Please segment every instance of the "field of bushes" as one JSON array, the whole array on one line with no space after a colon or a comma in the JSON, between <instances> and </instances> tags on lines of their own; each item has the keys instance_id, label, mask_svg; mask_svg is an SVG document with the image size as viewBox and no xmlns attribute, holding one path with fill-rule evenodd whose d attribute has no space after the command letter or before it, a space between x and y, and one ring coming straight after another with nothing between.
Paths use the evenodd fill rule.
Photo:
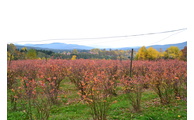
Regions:
<instances>
[{"instance_id":1,"label":"field of bushes","mask_svg":"<svg viewBox=\"0 0 194 120\"><path fill-rule=\"evenodd\" d=\"M127 120L167 120L165 119L172 120L178 119L187 120L187 62L178 60L137 61L133 61L132 71L130 71L130 60L125 60L121 61L117 60L88 60L81 59L73 60L51 59L49 60L20 60L8 62L7 75L7 86L8 90L7 97L8 101L7 102L8 120L57 120Z\"/></svg>"}]
</instances>

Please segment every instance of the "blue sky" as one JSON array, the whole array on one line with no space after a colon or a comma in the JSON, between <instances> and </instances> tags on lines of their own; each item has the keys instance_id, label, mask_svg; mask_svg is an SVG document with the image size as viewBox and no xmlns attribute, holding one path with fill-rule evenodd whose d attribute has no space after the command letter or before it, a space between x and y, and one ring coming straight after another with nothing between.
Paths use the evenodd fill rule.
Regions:
<instances>
[{"instance_id":1,"label":"blue sky","mask_svg":"<svg viewBox=\"0 0 194 120\"><path fill-rule=\"evenodd\" d=\"M166 31L178 29L187 28L188 26L187 19L185 6L189 4L182 0L178 1L164 1L146 0L140 1L139 0L133 1L126 0L124 1L117 1L111 0L105 1L98 0L100 1L75 1L73 0L71 1L22 1L22 3L17 1L7 2L7 6L4 11L7 11L4 15L6 18L3 25L4 25L5 38L8 43L13 43L24 44L29 43L36 44L41 43L61 42L71 44L77 44L98 47L109 47L113 48L120 47L124 47L139 46L155 44L165 44L178 43L182 42L187 41L186 35L188 30L178 33L171 33L137 37L126 37L106 39L92 39L70 40L66 39L85 38L107 37L116 36L124 36L129 35L149 33ZM48 41L40 41L42 40L50 40ZM65 39L67 40L60 40Z\"/></svg>"}]
</instances>

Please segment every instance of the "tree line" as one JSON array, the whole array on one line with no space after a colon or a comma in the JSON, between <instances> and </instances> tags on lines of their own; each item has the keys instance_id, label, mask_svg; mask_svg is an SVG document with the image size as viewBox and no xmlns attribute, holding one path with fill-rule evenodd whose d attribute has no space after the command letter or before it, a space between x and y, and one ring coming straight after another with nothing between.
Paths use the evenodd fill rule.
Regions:
<instances>
[{"instance_id":1,"label":"tree line","mask_svg":"<svg viewBox=\"0 0 194 120\"><path fill-rule=\"evenodd\" d=\"M187 46L186 46L181 50L177 47L176 46L172 46L168 48L164 51L163 52L161 48L160 51L158 51L152 47L150 47L146 49L146 47L144 46L140 48L136 54L135 57L136 60L150 60L165 59L177 59L186 61L187 59Z\"/></svg>"},{"instance_id":2,"label":"tree line","mask_svg":"<svg viewBox=\"0 0 194 120\"><path fill-rule=\"evenodd\" d=\"M71 60L78 59L103 59L122 60L128 60L131 55L131 50L116 50L108 49L110 50L103 49L99 49L97 48L89 50L79 50L75 49L70 51L64 51L60 53L56 53L50 50L42 50L28 49L25 47L18 49L15 45L11 43L12 44L7 44L7 60L11 61L12 60L16 60L35 59L51 59L49 58L56 59L73 59ZM184 49L180 50L178 47L172 46L168 48L164 51L161 49L158 51L152 47L147 48L144 46L137 51L134 51L134 56L132 57L136 60L149 60L168 59L177 59L186 61L187 59L187 46L184 47Z\"/></svg>"}]
</instances>

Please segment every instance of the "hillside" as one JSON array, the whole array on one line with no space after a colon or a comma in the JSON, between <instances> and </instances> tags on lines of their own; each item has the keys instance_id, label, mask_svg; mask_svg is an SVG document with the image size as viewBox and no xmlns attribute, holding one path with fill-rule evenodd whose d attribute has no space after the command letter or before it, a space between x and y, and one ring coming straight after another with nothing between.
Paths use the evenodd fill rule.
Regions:
<instances>
[{"instance_id":1,"label":"hillside","mask_svg":"<svg viewBox=\"0 0 194 120\"><path fill-rule=\"evenodd\" d=\"M93 47L86 46L82 45L72 44L58 43L52 43L48 44L26 44L22 46L31 47L37 48L40 49L38 48L47 49L60 49L67 50L78 49L82 49L89 50L93 48Z\"/></svg>"},{"instance_id":2,"label":"hillside","mask_svg":"<svg viewBox=\"0 0 194 120\"><path fill-rule=\"evenodd\" d=\"M32 44L18 45L17 43L16 47L19 49L24 48L22 47L27 47L29 49L45 50L50 50L56 52L58 52L66 50L71 50L75 49L80 50L88 50L93 49L93 47L81 45L73 44L57 43L52 43L48 44ZM162 45L158 45L146 46L146 48L152 47L159 51L160 49L160 48L164 51L171 46L176 46L180 49L183 49L186 45L187 47L187 42L182 42L184 43L170 44ZM132 48L136 51L141 47L126 47L124 48L116 48L114 49L125 50L131 50ZM107 49L108 51L108 48L104 48Z\"/></svg>"},{"instance_id":3,"label":"hillside","mask_svg":"<svg viewBox=\"0 0 194 120\"><path fill-rule=\"evenodd\" d=\"M187 42L183 42L183 43L172 44L160 45L156 45L146 46L146 48L152 47L159 51L160 49L160 48L164 51L171 46L175 46L179 48L180 50L184 48L186 45L187 47ZM131 47L127 47L123 48L119 48L122 50L129 50L133 48ZM136 47L132 49L136 50L134 51L136 51L141 47Z\"/></svg>"}]
</instances>

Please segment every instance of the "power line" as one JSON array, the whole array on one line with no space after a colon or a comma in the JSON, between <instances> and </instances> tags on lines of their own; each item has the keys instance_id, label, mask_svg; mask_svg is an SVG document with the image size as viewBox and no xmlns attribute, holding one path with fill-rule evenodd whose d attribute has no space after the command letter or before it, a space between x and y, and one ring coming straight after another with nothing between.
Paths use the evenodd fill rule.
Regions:
<instances>
[{"instance_id":1,"label":"power line","mask_svg":"<svg viewBox=\"0 0 194 120\"><path fill-rule=\"evenodd\" d=\"M158 41L152 43L150 44L155 44L167 39L173 36L182 32L184 31L179 31L179 32L172 34Z\"/></svg>"},{"instance_id":2,"label":"power line","mask_svg":"<svg viewBox=\"0 0 194 120\"><path fill-rule=\"evenodd\" d=\"M181 28L183 29L179 29L167 31L160 32L150 33L142 34L130 35L126 37L137 36L142 36L149 35L160 34L167 33L180 31L185 30L187 30L187 28Z\"/></svg>"},{"instance_id":3,"label":"power line","mask_svg":"<svg viewBox=\"0 0 194 120\"><path fill-rule=\"evenodd\" d=\"M187 30L187 28L184 28L180 29L166 31L158 32L151 33L137 34L130 35L120 36L116 36L102 37L88 38L68 38L54 39L39 40L35 41L15 41L18 42L36 42L49 41L64 40L76 41L83 40L99 39L104 39L119 38L125 38L130 37L145 36L149 35L162 34L167 33L180 31Z\"/></svg>"},{"instance_id":4,"label":"power line","mask_svg":"<svg viewBox=\"0 0 194 120\"><path fill-rule=\"evenodd\" d=\"M127 36L130 37L143 36L147 35L151 35L160 34L173 32L173 34L171 34L168 36L158 41L151 43L152 44L157 43L166 39L170 37L179 33L184 32L182 31L187 29L186 28L180 29L168 31L161 32L153 33L139 34ZM112 40L108 40L110 41L96 42L91 44L105 43L114 41ZM175 32L177 33L174 33Z\"/></svg>"}]
</instances>

